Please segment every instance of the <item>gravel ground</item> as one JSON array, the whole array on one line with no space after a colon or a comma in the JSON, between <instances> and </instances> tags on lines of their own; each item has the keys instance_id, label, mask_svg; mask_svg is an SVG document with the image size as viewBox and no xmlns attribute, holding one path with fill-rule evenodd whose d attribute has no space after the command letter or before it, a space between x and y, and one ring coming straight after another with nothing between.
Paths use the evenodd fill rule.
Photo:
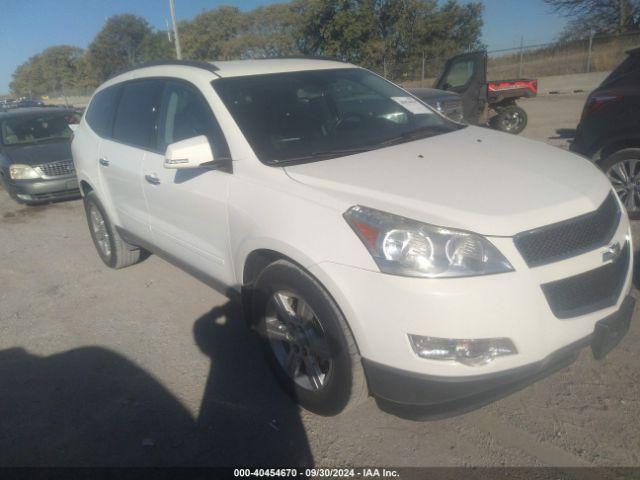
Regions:
<instances>
[{"instance_id":1,"label":"gravel ground","mask_svg":"<svg viewBox=\"0 0 640 480\"><path fill-rule=\"evenodd\" d=\"M534 465L565 466L638 466L640 462L640 329L636 311L630 332L618 348L597 363L586 349L574 365L521 391L472 412L441 420L411 421L382 412L372 399L356 410L329 419L301 411L280 392L263 363L254 340L246 331L234 306L225 297L153 255L137 266L118 271L109 270L100 262L89 237L80 200L39 207L17 206L0 190L0 461L0 465L163 465L277 464L433 466L511 466ZM563 146L577 121L585 96L545 96L522 102L531 117L525 136Z\"/></svg>"}]
</instances>

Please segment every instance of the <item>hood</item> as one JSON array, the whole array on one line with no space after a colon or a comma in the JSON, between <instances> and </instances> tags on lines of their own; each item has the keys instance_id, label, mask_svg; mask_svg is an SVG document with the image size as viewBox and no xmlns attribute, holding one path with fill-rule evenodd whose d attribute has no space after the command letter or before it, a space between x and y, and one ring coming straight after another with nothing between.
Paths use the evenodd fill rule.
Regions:
<instances>
[{"instance_id":1,"label":"hood","mask_svg":"<svg viewBox=\"0 0 640 480\"><path fill-rule=\"evenodd\" d=\"M523 231L571 218L595 210L603 201L612 188L605 176L590 162L584 158L545 144L478 127L467 127L459 131L350 156L311 163L285 167L285 171L292 179L325 192L344 209L357 204L390 212L432 224L467 230L490 236L512 236Z\"/></svg>"},{"instance_id":2,"label":"hood","mask_svg":"<svg viewBox=\"0 0 640 480\"><path fill-rule=\"evenodd\" d=\"M10 163L32 165L36 165L70 159L72 158L70 146L70 140L64 138L63 140L46 142L40 144L30 145L26 145L4 146L4 153L8 158Z\"/></svg>"}]
</instances>

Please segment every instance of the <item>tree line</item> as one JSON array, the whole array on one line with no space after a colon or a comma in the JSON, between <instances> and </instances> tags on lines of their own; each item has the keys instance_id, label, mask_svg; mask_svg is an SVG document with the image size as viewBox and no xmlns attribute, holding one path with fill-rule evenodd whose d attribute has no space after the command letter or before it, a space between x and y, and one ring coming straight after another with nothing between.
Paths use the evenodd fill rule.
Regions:
<instances>
[{"instance_id":1,"label":"tree line","mask_svg":"<svg viewBox=\"0 0 640 480\"><path fill-rule=\"evenodd\" d=\"M296 55L321 55L335 57L386 73L393 78L400 78L409 64L418 69L423 59L441 59L467 49L480 47L483 8L481 3L450 0L439 4L437 0L294 0L290 2L262 6L249 11L230 6L223 6L201 13L191 20L179 22L179 27L183 58L198 60L224 60ZM65 45L52 46L30 58L14 71L10 85L12 92L21 97L92 89L122 69L148 61L175 59L175 49L169 33L152 28L143 18L130 14L121 14L110 17L86 49ZM430 62L429 67L435 69L442 65Z\"/></svg>"},{"instance_id":2,"label":"tree line","mask_svg":"<svg viewBox=\"0 0 640 480\"><path fill-rule=\"evenodd\" d=\"M585 39L591 35L622 35L627 33L640 32L640 0L544 0L546 4L550 6L552 10L564 16L568 19L567 25L560 37L561 41Z\"/></svg>"}]
</instances>

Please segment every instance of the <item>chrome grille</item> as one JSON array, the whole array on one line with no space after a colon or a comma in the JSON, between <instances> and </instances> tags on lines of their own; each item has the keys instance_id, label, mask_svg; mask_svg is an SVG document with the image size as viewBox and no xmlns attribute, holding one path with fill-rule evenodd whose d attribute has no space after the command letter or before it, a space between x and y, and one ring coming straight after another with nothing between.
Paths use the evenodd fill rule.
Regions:
<instances>
[{"instance_id":1,"label":"chrome grille","mask_svg":"<svg viewBox=\"0 0 640 480\"><path fill-rule=\"evenodd\" d=\"M42 173L42 176L46 178L51 177L70 176L75 174L75 168L72 159L42 164L37 167Z\"/></svg>"},{"instance_id":2,"label":"chrome grille","mask_svg":"<svg viewBox=\"0 0 640 480\"><path fill-rule=\"evenodd\" d=\"M605 245L611 240L619 224L621 212L617 201L612 191L597 210L565 221L549 225L517 234L514 239L514 243L529 267L535 267L581 254Z\"/></svg>"},{"instance_id":3,"label":"chrome grille","mask_svg":"<svg viewBox=\"0 0 640 480\"><path fill-rule=\"evenodd\" d=\"M596 269L560 280L540 285L552 311L557 318L564 319L586 314L614 305L620 296L629 269L630 259L630 246L628 241L624 246L618 258L612 262Z\"/></svg>"}]
</instances>

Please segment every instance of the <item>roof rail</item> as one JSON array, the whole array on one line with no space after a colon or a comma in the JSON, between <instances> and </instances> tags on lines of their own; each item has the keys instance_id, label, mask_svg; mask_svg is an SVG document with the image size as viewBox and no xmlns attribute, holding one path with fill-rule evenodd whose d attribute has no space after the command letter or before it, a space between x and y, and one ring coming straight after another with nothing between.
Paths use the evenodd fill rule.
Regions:
<instances>
[{"instance_id":1,"label":"roof rail","mask_svg":"<svg viewBox=\"0 0 640 480\"><path fill-rule=\"evenodd\" d=\"M212 63L204 61L192 60L161 60L148 62L126 68L119 71L109 77L111 79L122 74L139 69L154 66L187 66L204 69L213 73L219 71L219 68ZM321 56L291 55L286 56L274 56L246 59L247 60L271 60L294 59L320 60L335 61L335 62L348 63L347 61L338 58L326 56Z\"/></svg>"},{"instance_id":2,"label":"roof rail","mask_svg":"<svg viewBox=\"0 0 640 480\"><path fill-rule=\"evenodd\" d=\"M284 55L282 56L272 56L256 58L248 59L249 60L270 60L295 59L320 60L333 61L343 63L349 63L348 61L335 57L325 56L317 55L319 56L311 55Z\"/></svg>"},{"instance_id":3,"label":"roof rail","mask_svg":"<svg viewBox=\"0 0 640 480\"><path fill-rule=\"evenodd\" d=\"M157 66L188 66L203 69L215 73L218 69L216 66L209 62L193 60L161 60L159 61L152 61L126 68L115 73L109 79L113 78L119 75L135 70L148 67Z\"/></svg>"}]
</instances>

